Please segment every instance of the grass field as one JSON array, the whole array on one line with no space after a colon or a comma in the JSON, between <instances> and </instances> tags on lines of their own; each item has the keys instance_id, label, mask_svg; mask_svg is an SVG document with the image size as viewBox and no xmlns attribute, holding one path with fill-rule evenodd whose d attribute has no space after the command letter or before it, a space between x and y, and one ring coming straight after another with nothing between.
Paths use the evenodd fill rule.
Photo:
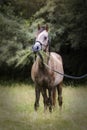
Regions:
<instances>
[{"instance_id":1,"label":"grass field","mask_svg":"<svg viewBox=\"0 0 87 130\"><path fill-rule=\"evenodd\" d=\"M52 113L48 113L50 112L48 110L45 114L43 111L44 110L43 107L42 96L40 102L40 107L38 111L39 112L34 112L33 106L35 98L34 90L34 86L32 85L20 83L6 84L4 84L4 83L0 85L0 130L87 130L87 86L82 86L76 87L76 88L70 85L67 86L63 85L63 106L62 111L60 111L58 105L56 107Z\"/></svg>"}]
</instances>

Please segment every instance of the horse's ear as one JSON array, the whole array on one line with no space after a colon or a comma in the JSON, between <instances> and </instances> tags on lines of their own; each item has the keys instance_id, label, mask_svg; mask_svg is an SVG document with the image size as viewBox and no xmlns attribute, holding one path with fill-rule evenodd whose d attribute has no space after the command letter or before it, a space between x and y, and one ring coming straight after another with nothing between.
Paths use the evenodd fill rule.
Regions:
<instances>
[{"instance_id":1,"label":"horse's ear","mask_svg":"<svg viewBox=\"0 0 87 130\"><path fill-rule=\"evenodd\" d=\"M46 24L46 29L48 32L49 27L48 29L48 24Z\"/></svg>"},{"instance_id":2,"label":"horse's ear","mask_svg":"<svg viewBox=\"0 0 87 130\"><path fill-rule=\"evenodd\" d=\"M38 24L38 30L40 30L40 24Z\"/></svg>"}]
</instances>

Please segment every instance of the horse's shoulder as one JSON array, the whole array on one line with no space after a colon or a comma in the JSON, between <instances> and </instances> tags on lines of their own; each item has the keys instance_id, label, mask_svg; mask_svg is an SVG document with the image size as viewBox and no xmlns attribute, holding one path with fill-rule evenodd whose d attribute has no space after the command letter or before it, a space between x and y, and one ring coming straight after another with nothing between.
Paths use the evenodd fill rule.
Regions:
<instances>
[{"instance_id":1,"label":"horse's shoulder","mask_svg":"<svg viewBox=\"0 0 87 130\"><path fill-rule=\"evenodd\" d=\"M60 54L54 52L50 52L50 57L54 59L58 59L58 60L62 61L62 58Z\"/></svg>"}]
</instances>

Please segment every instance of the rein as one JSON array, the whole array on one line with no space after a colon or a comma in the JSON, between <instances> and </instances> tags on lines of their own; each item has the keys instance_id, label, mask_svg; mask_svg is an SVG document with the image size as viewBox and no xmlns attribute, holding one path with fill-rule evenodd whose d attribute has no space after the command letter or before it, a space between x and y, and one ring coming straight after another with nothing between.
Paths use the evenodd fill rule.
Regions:
<instances>
[{"instance_id":1,"label":"rein","mask_svg":"<svg viewBox=\"0 0 87 130\"><path fill-rule=\"evenodd\" d=\"M87 77L87 74L86 74L79 76L74 76L66 74L60 73L60 72L53 69L47 64L45 63L42 56L40 52L38 54L40 57L44 65L49 69L56 73L61 74L59 75L63 76L67 78L74 79L82 79Z\"/></svg>"},{"instance_id":2,"label":"rein","mask_svg":"<svg viewBox=\"0 0 87 130\"><path fill-rule=\"evenodd\" d=\"M67 74L63 74L55 70L50 67L45 63L43 63L45 66L54 72L55 72L61 75L62 76L72 79L82 79L86 77L87 77L87 74L85 74L81 76L72 76Z\"/></svg>"}]
</instances>

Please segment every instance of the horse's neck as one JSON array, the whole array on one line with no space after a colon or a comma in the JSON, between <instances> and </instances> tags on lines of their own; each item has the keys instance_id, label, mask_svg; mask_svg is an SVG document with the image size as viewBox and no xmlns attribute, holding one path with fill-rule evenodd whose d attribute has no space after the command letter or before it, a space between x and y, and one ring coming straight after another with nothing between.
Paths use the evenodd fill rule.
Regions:
<instances>
[{"instance_id":1,"label":"horse's neck","mask_svg":"<svg viewBox=\"0 0 87 130\"><path fill-rule=\"evenodd\" d=\"M38 65L38 67L42 68L46 67L44 65L45 62L47 65L49 60L50 54L47 50L45 53L45 57L44 55L43 60L38 56L36 60L36 61Z\"/></svg>"},{"instance_id":2,"label":"horse's neck","mask_svg":"<svg viewBox=\"0 0 87 130\"><path fill-rule=\"evenodd\" d=\"M49 44L46 48L45 52L48 53L50 52L50 48Z\"/></svg>"}]
</instances>

